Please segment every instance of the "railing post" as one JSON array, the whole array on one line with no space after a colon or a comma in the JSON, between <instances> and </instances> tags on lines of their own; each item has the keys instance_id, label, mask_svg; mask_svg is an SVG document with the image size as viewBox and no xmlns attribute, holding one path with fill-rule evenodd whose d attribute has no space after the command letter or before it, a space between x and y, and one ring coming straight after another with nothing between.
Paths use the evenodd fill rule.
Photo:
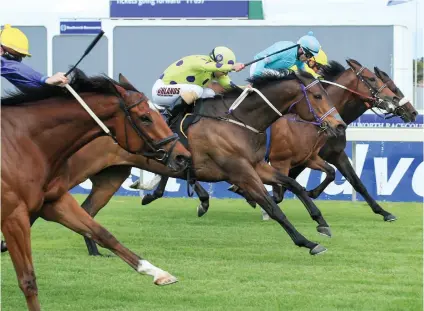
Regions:
<instances>
[{"instance_id":1,"label":"railing post","mask_svg":"<svg viewBox=\"0 0 424 311\"><path fill-rule=\"evenodd\" d=\"M356 141L352 141L352 165L356 173L357 170L356 159L357 158L356 153ZM357 199L357 195L356 191L352 185L352 201L356 201Z\"/></svg>"}]
</instances>

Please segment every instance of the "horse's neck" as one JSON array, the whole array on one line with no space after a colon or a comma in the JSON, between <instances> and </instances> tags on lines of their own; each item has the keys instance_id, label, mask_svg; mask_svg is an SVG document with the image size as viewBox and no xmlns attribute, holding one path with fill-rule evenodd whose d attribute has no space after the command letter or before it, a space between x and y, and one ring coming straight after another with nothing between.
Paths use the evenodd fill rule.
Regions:
<instances>
[{"instance_id":1,"label":"horse's neck","mask_svg":"<svg viewBox=\"0 0 424 311\"><path fill-rule=\"evenodd\" d=\"M248 96L233 112L234 119L242 122L260 131L264 131L274 122L280 117L278 113L273 110L264 100L259 94L255 93ZM279 86L277 84L265 87L259 90L276 109L284 114L286 113L291 103L295 101L294 94L290 94L276 90ZM234 102L235 98L233 99L228 99L225 101L227 105L226 110Z\"/></svg>"},{"instance_id":2,"label":"horse's neck","mask_svg":"<svg viewBox=\"0 0 424 311\"><path fill-rule=\"evenodd\" d=\"M342 119L348 125L361 116L367 109L365 102L357 95L341 88L337 86L331 85L327 88L327 91ZM346 81L343 74L334 82L344 86L355 91L356 87L357 79L352 78Z\"/></svg>"},{"instance_id":3,"label":"horse's neck","mask_svg":"<svg viewBox=\"0 0 424 311\"><path fill-rule=\"evenodd\" d=\"M45 105L34 105L33 107L43 112L42 117L35 120L38 124L28 133L32 136L33 141L49 160L53 171L62 167L69 157L89 142L100 136L104 133L98 125L77 101L60 104L61 103L49 103ZM88 95L83 98L98 117L111 129L112 123L112 116L115 114L117 107L116 101L108 96Z\"/></svg>"}]
</instances>

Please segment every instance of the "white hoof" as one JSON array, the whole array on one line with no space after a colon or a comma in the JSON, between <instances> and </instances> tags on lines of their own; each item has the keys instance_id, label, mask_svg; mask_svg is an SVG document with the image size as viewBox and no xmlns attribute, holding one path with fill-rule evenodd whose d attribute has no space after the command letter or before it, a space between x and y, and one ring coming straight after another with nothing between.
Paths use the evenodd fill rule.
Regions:
<instances>
[{"instance_id":1,"label":"white hoof","mask_svg":"<svg viewBox=\"0 0 424 311\"><path fill-rule=\"evenodd\" d=\"M154 284L159 286L163 286L172 284L178 282L178 279L174 276L165 271L164 272L162 275L160 275L154 279Z\"/></svg>"}]
</instances>

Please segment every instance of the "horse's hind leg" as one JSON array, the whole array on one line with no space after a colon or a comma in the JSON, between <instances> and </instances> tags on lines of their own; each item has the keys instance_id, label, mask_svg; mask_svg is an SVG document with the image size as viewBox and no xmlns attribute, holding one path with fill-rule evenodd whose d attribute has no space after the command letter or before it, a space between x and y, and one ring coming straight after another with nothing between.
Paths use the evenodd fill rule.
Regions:
<instances>
[{"instance_id":1,"label":"horse's hind leg","mask_svg":"<svg viewBox=\"0 0 424 311\"><path fill-rule=\"evenodd\" d=\"M130 174L131 172L131 167L127 166L113 166L103 170L90 178L93 184L92 189L89 195L81 205L84 210L91 216L94 218L97 214L110 200L115 193ZM94 256L103 256L99 251L95 242L91 239L85 236L84 237L85 243L86 243L89 255Z\"/></svg>"},{"instance_id":2,"label":"horse's hind leg","mask_svg":"<svg viewBox=\"0 0 424 311\"><path fill-rule=\"evenodd\" d=\"M36 283L36 279L32 260L30 234L30 221L26 205L22 204L3 220L2 218L2 230L17 276L20 288L25 296L28 308L31 311L36 311L40 310L40 306L37 295L38 295L38 289Z\"/></svg>"},{"instance_id":3,"label":"horse's hind leg","mask_svg":"<svg viewBox=\"0 0 424 311\"><path fill-rule=\"evenodd\" d=\"M136 270L137 272L150 275L154 277L154 283L157 285L165 285L174 283L178 280L168 273L154 266L146 260L141 258L122 245L115 237L99 224L81 208L73 197L67 192L56 202L45 204L42 209L42 217L47 220L57 222L79 234L91 238L101 246L109 249Z\"/></svg>"},{"instance_id":4,"label":"horse's hind leg","mask_svg":"<svg viewBox=\"0 0 424 311\"><path fill-rule=\"evenodd\" d=\"M325 220L317 206L313 202L308 196L306 192L300 184L293 179L280 173L274 168L264 162L262 162L257 165L256 170L264 183L267 184L282 184L286 188L295 194L302 202L307 209L312 219L318 223L317 230L319 233L331 237L331 232L329 226Z\"/></svg>"},{"instance_id":5,"label":"horse's hind leg","mask_svg":"<svg viewBox=\"0 0 424 311\"><path fill-rule=\"evenodd\" d=\"M169 178L170 177L162 176L159 184L152 194L146 194L142 199L142 205L147 205L159 198L160 198L163 196L166 186L166 185Z\"/></svg>"},{"instance_id":6,"label":"horse's hind leg","mask_svg":"<svg viewBox=\"0 0 424 311\"><path fill-rule=\"evenodd\" d=\"M335 171L333 167L332 167L319 156L317 154L317 156L309 160L308 161L306 165L310 168L315 170L319 170L325 173L326 177L324 181L315 188L309 191L307 191L308 196L314 199L318 198L319 196L325 189L329 184L335 180Z\"/></svg>"}]
</instances>

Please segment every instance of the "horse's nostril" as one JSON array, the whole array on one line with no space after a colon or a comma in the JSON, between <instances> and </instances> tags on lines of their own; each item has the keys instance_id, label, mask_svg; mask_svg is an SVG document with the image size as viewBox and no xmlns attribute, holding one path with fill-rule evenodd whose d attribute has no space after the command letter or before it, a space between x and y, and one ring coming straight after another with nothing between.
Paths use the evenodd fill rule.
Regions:
<instances>
[{"instance_id":1,"label":"horse's nostril","mask_svg":"<svg viewBox=\"0 0 424 311\"><path fill-rule=\"evenodd\" d=\"M415 111L411 113L413 114L412 115L415 117L419 114L417 113L419 112Z\"/></svg>"},{"instance_id":2,"label":"horse's nostril","mask_svg":"<svg viewBox=\"0 0 424 311\"><path fill-rule=\"evenodd\" d=\"M346 129L346 125L342 124L338 124L340 125L337 125L337 130L340 131L345 131Z\"/></svg>"},{"instance_id":3,"label":"horse's nostril","mask_svg":"<svg viewBox=\"0 0 424 311\"><path fill-rule=\"evenodd\" d=\"M184 165L188 163L189 162L189 158L185 157L187 156L181 155L177 155L175 158L177 164L182 165Z\"/></svg>"}]
</instances>

